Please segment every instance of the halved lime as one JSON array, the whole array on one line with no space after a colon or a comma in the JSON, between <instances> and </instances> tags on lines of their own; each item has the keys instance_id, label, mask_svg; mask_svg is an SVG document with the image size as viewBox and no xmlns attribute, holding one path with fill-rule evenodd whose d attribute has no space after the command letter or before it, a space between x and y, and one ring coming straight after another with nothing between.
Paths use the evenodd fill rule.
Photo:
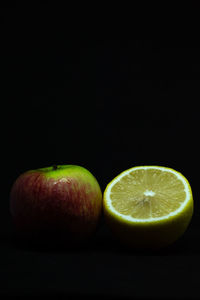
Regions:
<instances>
[{"instance_id":1,"label":"halved lime","mask_svg":"<svg viewBox=\"0 0 200 300\"><path fill-rule=\"evenodd\" d=\"M105 189L103 202L105 217L107 222L114 234L123 242L132 246L148 248L158 248L166 246L174 242L184 233L190 222L193 212L193 200L192 191L189 182L181 173L169 168L157 166L141 166L131 168L123 172L111 181Z\"/></svg>"}]
</instances>

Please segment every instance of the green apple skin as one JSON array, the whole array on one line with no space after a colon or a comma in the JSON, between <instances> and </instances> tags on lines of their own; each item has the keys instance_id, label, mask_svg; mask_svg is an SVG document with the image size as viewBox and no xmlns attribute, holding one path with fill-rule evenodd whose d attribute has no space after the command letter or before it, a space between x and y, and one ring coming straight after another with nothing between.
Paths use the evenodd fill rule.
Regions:
<instances>
[{"instance_id":1,"label":"green apple skin","mask_svg":"<svg viewBox=\"0 0 200 300\"><path fill-rule=\"evenodd\" d=\"M80 166L74 165L59 165L55 166L28 171L19 176L12 186L10 196L10 210L13 221L15 225L16 231L21 236L27 237L31 239L36 237L44 240L48 237L61 239L69 243L83 241L92 235L95 231L101 215L102 209L102 193L99 184L93 175L86 169Z\"/></svg>"}]
</instances>

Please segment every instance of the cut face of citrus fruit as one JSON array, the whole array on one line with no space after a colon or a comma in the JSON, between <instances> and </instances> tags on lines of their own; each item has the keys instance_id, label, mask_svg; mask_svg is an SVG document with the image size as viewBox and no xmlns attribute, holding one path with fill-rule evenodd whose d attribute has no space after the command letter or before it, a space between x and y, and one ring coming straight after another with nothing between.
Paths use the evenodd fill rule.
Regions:
<instances>
[{"instance_id":1,"label":"cut face of citrus fruit","mask_svg":"<svg viewBox=\"0 0 200 300\"><path fill-rule=\"evenodd\" d=\"M105 217L113 232L123 241L129 244L136 246L156 248L165 246L172 243L184 233L191 219L193 211L193 199L190 185L186 178L180 173L172 169L158 166L142 166L129 169L120 174L109 183L104 193L104 209Z\"/></svg>"}]
</instances>

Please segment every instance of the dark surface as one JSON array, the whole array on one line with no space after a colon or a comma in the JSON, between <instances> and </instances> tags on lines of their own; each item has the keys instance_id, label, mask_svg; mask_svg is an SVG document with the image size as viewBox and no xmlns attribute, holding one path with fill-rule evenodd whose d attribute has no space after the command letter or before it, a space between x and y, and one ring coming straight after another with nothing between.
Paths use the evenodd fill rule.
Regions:
<instances>
[{"instance_id":1,"label":"dark surface","mask_svg":"<svg viewBox=\"0 0 200 300\"><path fill-rule=\"evenodd\" d=\"M189 299L198 298L199 292L199 270L200 266L199 257L198 228L193 222L184 236L172 246L156 252L131 250L119 245L102 224L94 238L86 245L78 249L68 249L64 247L31 246L21 244L13 239L10 235L3 235L1 241L1 294L5 295L27 297L34 298L39 295L48 298L56 298L61 299L66 297L70 299L79 298L91 298L94 296L98 298L115 299L131 298L138 299L163 299L180 298Z\"/></svg>"},{"instance_id":2,"label":"dark surface","mask_svg":"<svg viewBox=\"0 0 200 300\"><path fill-rule=\"evenodd\" d=\"M2 69L3 77L1 93L3 101L2 118L6 119L2 125L2 166L3 170L2 193L0 216L0 296L11 297L34 298L38 297L64 299L85 298L90 299L94 297L114 299L123 298L141 299L172 298L191 299L200 297L199 284L200 255L199 236L199 177L197 172L199 164L199 140L200 50L197 39L185 35L184 39L143 39L133 40L129 38L121 37L107 39L87 37L79 31L79 34L70 34L72 27L65 27L59 17L55 18L47 14L37 15L37 27L34 18L27 14L21 18L12 11L5 9L2 19L3 41ZM103 191L110 180L124 170L137 165L161 165L171 167L183 173L191 184L194 196L195 206L194 216L190 226L184 236L172 246L159 252L137 251L124 248L115 241L102 219L97 232L90 242L79 249L37 247L21 243L14 238L9 211L9 192L12 184L19 174L27 170L51 165L68 163L81 165L89 169L97 178Z\"/></svg>"}]
</instances>

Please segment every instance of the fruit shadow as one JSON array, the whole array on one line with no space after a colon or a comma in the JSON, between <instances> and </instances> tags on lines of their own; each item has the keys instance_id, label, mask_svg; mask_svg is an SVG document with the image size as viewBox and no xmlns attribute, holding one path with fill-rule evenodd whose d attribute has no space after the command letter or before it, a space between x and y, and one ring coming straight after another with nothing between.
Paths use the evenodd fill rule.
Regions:
<instances>
[{"instance_id":1,"label":"fruit shadow","mask_svg":"<svg viewBox=\"0 0 200 300\"><path fill-rule=\"evenodd\" d=\"M119 242L119 240L113 236L113 235L105 225L105 228L101 228L94 239L95 241L92 247L95 252L113 253L121 255L150 256L180 256L180 255L184 256L199 255L200 251L199 235L200 229L196 226L190 226L187 230L182 237L180 237L177 241L170 245L166 247L158 249L149 249L131 248Z\"/></svg>"},{"instance_id":2,"label":"fruit shadow","mask_svg":"<svg viewBox=\"0 0 200 300\"><path fill-rule=\"evenodd\" d=\"M58 240L51 239L39 240L22 239L17 236L13 231L7 237L4 237L10 245L16 249L29 252L64 253L83 253L116 254L120 255L151 256L157 256L155 255L164 256L175 256L186 255L184 256L196 255L200 253L200 245L198 242L198 234L199 230L198 226L193 225L189 227L185 234L174 243L167 247L155 250L149 249L137 249L128 247L122 244L115 238L107 227L105 223L101 223L98 227L94 235L89 239L81 243L77 243L65 242Z\"/></svg>"}]
</instances>

